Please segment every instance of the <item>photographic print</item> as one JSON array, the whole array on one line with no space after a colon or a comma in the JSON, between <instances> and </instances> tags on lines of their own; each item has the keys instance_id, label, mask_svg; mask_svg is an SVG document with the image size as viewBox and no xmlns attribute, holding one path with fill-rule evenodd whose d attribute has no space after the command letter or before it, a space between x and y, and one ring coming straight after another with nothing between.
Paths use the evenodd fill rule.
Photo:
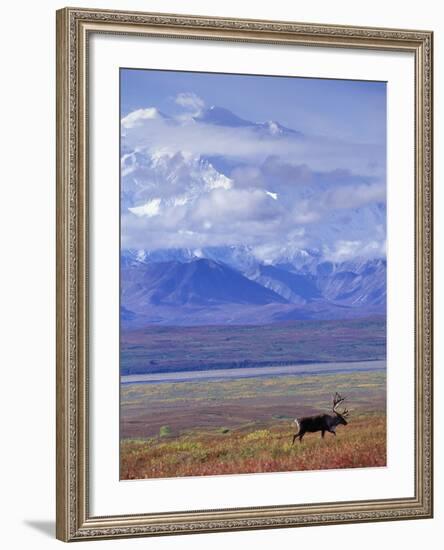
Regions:
<instances>
[{"instance_id":1,"label":"photographic print","mask_svg":"<svg viewBox=\"0 0 444 550\"><path fill-rule=\"evenodd\" d=\"M57 211L56 534L63 541L200 533L429 518L433 516L433 335L432 326L433 158L433 35L431 31L72 8L57 10Z\"/></svg>"},{"instance_id":2,"label":"photographic print","mask_svg":"<svg viewBox=\"0 0 444 550\"><path fill-rule=\"evenodd\" d=\"M121 479L133 479L386 466L386 84L381 82L127 69L120 69L121 148L121 242L120 257Z\"/></svg>"}]
</instances>

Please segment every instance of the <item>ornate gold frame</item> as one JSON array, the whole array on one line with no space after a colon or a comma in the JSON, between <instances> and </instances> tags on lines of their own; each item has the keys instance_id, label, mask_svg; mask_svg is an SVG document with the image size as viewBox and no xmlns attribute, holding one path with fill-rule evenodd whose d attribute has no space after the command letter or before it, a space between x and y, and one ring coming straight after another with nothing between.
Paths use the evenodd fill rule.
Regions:
<instances>
[{"instance_id":1,"label":"ornate gold frame","mask_svg":"<svg viewBox=\"0 0 444 550\"><path fill-rule=\"evenodd\" d=\"M66 541L106 538L271 528L339 523L428 518L433 514L432 467L432 42L433 32L222 18L65 8L57 12L57 505L57 538ZM202 39L371 49L412 52L416 59L415 120L416 170L415 179L415 306L416 347L415 360L415 496L411 498L285 506L147 514L131 516L91 517L88 510L88 417L87 394L88 361L87 276L88 225L87 176L87 108L86 83L88 35L94 32L121 33Z\"/></svg>"}]
</instances>

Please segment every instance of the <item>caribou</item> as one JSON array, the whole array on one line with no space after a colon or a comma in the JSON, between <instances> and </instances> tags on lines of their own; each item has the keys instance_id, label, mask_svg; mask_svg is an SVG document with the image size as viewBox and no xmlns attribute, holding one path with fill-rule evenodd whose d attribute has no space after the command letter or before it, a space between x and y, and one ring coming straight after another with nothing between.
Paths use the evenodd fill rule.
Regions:
<instances>
[{"instance_id":1,"label":"caribou","mask_svg":"<svg viewBox=\"0 0 444 550\"><path fill-rule=\"evenodd\" d=\"M348 423L346 418L350 412L345 408L340 412L338 410L338 406L346 400L337 391L333 397L333 410L334 415L328 414L324 414L299 418L295 418L297 432L293 435L292 446L297 438L299 438L300 443L307 432L311 433L320 431L323 439L326 431L336 436L336 427L341 424L345 426Z\"/></svg>"}]
</instances>

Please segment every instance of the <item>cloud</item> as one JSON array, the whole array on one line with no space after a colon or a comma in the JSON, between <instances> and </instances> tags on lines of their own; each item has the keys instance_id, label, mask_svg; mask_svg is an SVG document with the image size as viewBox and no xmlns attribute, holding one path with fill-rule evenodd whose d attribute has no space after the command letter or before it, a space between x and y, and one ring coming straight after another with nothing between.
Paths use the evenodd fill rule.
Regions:
<instances>
[{"instance_id":1,"label":"cloud","mask_svg":"<svg viewBox=\"0 0 444 550\"><path fill-rule=\"evenodd\" d=\"M306 136L273 135L253 127L228 127L202 123L190 116L184 119L162 117L155 108L135 110L123 119L121 170L122 248L147 249L181 247L196 249L212 246L250 245L265 262L287 246L314 248L333 261L341 261L360 255L376 256L385 254L386 197L385 180L385 152L382 147L351 144ZM181 93L175 100L191 114L204 107L203 99L191 93Z\"/></svg>"},{"instance_id":2,"label":"cloud","mask_svg":"<svg viewBox=\"0 0 444 550\"><path fill-rule=\"evenodd\" d=\"M127 129L131 129L143 125L144 121L151 120L159 118L159 114L156 108L152 107L152 108L139 109L131 112L121 120L121 124L123 128Z\"/></svg>"},{"instance_id":3,"label":"cloud","mask_svg":"<svg viewBox=\"0 0 444 550\"><path fill-rule=\"evenodd\" d=\"M309 166L311 170L332 171L340 168L364 175L373 176L383 176L385 169L385 148L378 145L356 144L323 138L306 136L302 139L291 134L273 135L265 131L261 135L256 127L232 127L208 124L193 118L196 113L177 118L149 117L141 118L137 111L126 116L124 120L135 117L138 124L130 124L122 138L122 144L132 150L136 148L149 150L158 149L166 149L172 152L187 152L194 155L221 156L238 160L242 159L258 164L268 158L277 157L280 161L282 170L287 165ZM199 104L185 98L185 102L194 108L199 108ZM299 178L305 176L301 171Z\"/></svg>"},{"instance_id":4,"label":"cloud","mask_svg":"<svg viewBox=\"0 0 444 550\"><path fill-rule=\"evenodd\" d=\"M123 244L132 248L149 248L153 246L195 247L237 244L246 244L257 247L264 246L268 250L281 247L287 242L302 242L311 247L327 246L325 253L332 257L349 256L360 248L347 243L354 234L356 243L372 234L379 240L385 236L385 203L378 203L383 197L380 182L362 184L362 179L347 172L331 172L333 183L329 185L329 173L312 172L307 166L286 166L281 171L277 159L273 160L275 171L269 171L269 161L256 167L248 165L234 169L232 179L222 174L207 160L199 156L181 153L137 151L131 154L131 163L127 153L122 156L122 210L125 221L122 225ZM346 244L333 246L338 239Z\"/></svg>"},{"instance_id":5,"label":"cloud","mask_svg":"<svg viewBox=\"0 0 444 550\"><path fill-rule=\"evenodd\" d=\"M193 92L182 92L177 95L174 102L187 110L192 111L193 116L199 115L205 107L205 101Z\"/></svg>"},{"instance_id":6,"label":"cloud","mask_svg":"<svg viewBox=\"0 0 444 550\"><path fill-rule=\"evenodd\" d=\"M161 199L159 198L154 198L146 203L137 207L132 207L128 208L128 210L139 217L144 216L151 218L151 217L159 215Z\"/></svg>"},{"instance_id":7,"label":"cloud","mask_svg":"<svg viewBox=\"0 0 444 550\"><path fill-rule=\"evenodd\" d=\"M262 166L261 165L242 164L242 165L234 168L230 174L230 176L238 187L248 187L265 188L267 185L267 181L264 177Z\"/></svg>"},{"instance_id":8,"label":"cloud","mask_svg":"<svg viewBox=\"0 0 444 550\"><path fill-rule=\"evenodd\" d=\"M353 259L357 257L378 257L385 256L386 252L386 240L378 241L372 240L365 242L358 240L338 240L331 249L325 245L323 250L325 259L335 262L342 262Z\"/></svg>"},{"instance_id":9,"label":"cloud","mask_svg":"<svg viewBox=\"0 0 444 550\"><path fill-rule=\"evenodd\" d=\"M330 191L326 192L323 198L324 208L334 208L341 209L358 208L366 204L377 202L385 202L386 196L386 192L385 185L379 182L375 184L349 185L335 188Z\"/></svg>"},{"instance_id":10,"label":"cloud","mask_svg":"<svg viewBox=\"0 0 444 550\"><path fill-rule=\"evenodd\" d=\"M266 192L259 189L216 189L209 193L202 195L196 203L193 215L194 219L199 220L211 220L213 227L215 223L221 223L228 225L236 221L246 222L251 221L255 221L258 223L265 223L271 219L275 219L284 213L282 209L279 205L273 204L274 200L269 197Z\"/></svg>"},{"instance_id":11,"label":"cloud","mask_svg":"<svg viewBox=\"0 0 444 550\"><path fill-rule=\"evenodd\" d=\"M374 204L380 204L385 205L386 195L385 183L377 178L353 174L350 170L315 171L305 164L301 165L293 165L274 156L266 159L261 165L243 165L233 170L231 176L235 185L244 188L250 187L264 189L269 196L284 203L291 212L293 222L301 224L311 224L327 218L334 211L357 209Z\"/></svg>"}]
</instances>

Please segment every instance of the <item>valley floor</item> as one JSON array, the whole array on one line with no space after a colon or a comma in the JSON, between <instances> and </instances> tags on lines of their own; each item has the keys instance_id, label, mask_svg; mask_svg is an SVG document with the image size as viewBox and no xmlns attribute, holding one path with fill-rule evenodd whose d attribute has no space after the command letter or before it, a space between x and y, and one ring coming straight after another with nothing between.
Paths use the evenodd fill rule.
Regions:
<instances>
[{"instance_id":1,"label":"valley floor","mask_svg":"<svg viewBox=\"0 0 444 550\"><path fill-rule=\"evenodd\" d=\"M124 384L121 391L121 479L133 479L285 471L384 466L386 462L386 425L385 414L386 376L385 369L376 368L381 362L375 362L375 369L325 374L274 375L237 379L233 378L154 383ZM345 395L350 413L350 424L338 428L337 437L327 433L323 441L319 433L306 435L302 443L291 446L295 417L331 411L331 397L336 390Z\"/></svg>"}]
</instances>

